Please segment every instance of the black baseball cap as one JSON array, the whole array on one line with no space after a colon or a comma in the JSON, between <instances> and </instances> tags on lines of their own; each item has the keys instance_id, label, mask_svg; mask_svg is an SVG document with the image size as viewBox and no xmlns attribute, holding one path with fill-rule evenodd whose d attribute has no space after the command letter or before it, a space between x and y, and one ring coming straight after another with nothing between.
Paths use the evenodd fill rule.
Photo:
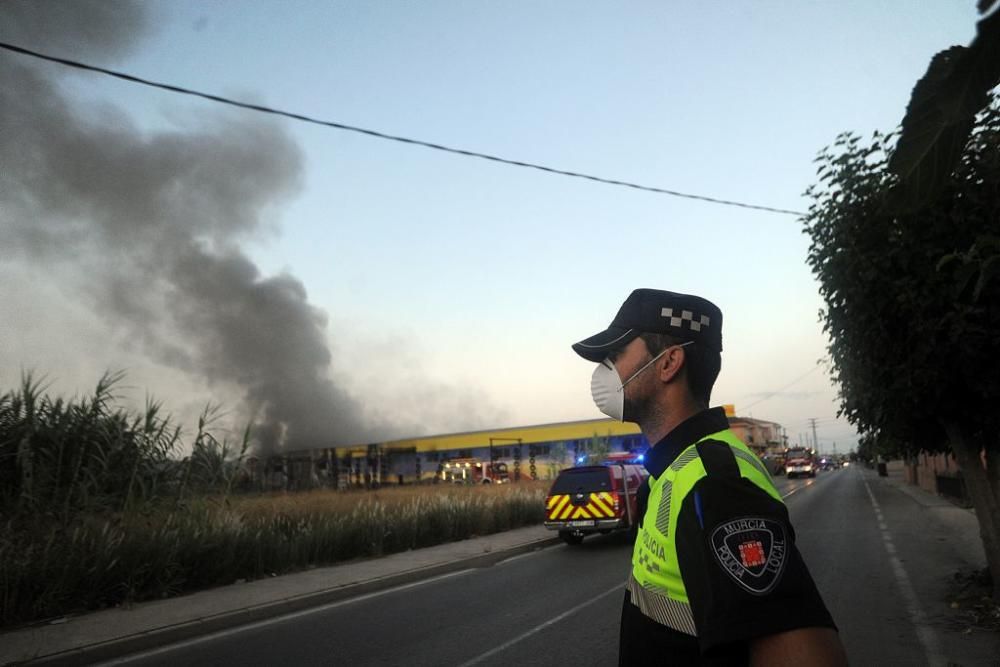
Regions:
<instances>
[{"instance_id":1,"label":"black baseball cap","mask_svg":"<svg viewBox=\"0 0 1000 667\"><path fill-rule=\"evenodd\" d=\"M601 362L612 352L626 345L643 333L660 333L673 336L683 341L696 342L716 352L722 352L722 312L715 304L701 297L660 290L642 288L634 290L625 301L607 329L572 345L573 350L583 358L595 362Z\"/></svg>"}]
</instances>

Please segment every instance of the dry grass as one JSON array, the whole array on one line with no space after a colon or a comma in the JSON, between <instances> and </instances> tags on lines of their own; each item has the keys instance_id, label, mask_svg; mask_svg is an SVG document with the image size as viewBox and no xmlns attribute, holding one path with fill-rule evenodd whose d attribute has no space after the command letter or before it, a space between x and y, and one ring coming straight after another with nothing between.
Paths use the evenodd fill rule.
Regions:
<instances>
[{"instance_id":1,"label":"dry grass","mask_svg":"<svg viewBox=\"0 0 1000 667\"><path fill-rule=\"evenodd\" d=\"M73 612L171 596L184 592L295 571L309 567L415 549L538 523L542 520L546 481L499 487L458 487L434 486L348 492L320 491L252 497L198 496L174 505L157 504L134 506L127 512L79 515L73 524L7 522L0 537L0 625L9 625Z\"/></svg>"},{"instance_id":2,"label":"dry grass","mask_svg":"<svg viewBox=\"0 0 1000 667\"><path fill-rule=\"evenodd\" d=\"M470 486L450 485L445 484L395 487L384 487L378 490L359 490L337 491L329 489L321 489L291 493L268 493L257 495L209 499L216 503L227 501L233 510L246 516L285 514L289 516L316 513L347 514L362 506L378 503L390 508L398 508L429 497L444 497L459 501L471 498L491 498L500 500L527 493L545 494L552 482L542 480L534 481L528 480L515 484Z\"/></svg>"}]
</instances>

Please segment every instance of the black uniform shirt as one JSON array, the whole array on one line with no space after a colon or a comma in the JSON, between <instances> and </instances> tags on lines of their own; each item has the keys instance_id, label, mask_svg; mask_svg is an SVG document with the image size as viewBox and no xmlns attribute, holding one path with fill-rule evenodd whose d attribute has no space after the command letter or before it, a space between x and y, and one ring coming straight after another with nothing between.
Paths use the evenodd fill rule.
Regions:
<instances>
[{"instance_id":1,"label":"black uniform shirt","mask_svg":"<svg viewBox=\"0 0 1000 667\"><path fill-rule=\"evenodd\" d=\"M698 444L698 451L708 473L690 490L680 509L675 537L679 564L699 637L695 638L662 625L643 615L626 594L621 619L620 664L735 665L748 663L748 640L799 628L835 626L794 543L794 535L785 506L750 481L742 478L729 445L710 440ZM647 452L645 467L658 479L683 450L706 436L726 429L730 426L722 408L700 411L677 427ZM650 486L644 484L640 493L640 522L645 516Z\"/></svg>"}]
</instances>

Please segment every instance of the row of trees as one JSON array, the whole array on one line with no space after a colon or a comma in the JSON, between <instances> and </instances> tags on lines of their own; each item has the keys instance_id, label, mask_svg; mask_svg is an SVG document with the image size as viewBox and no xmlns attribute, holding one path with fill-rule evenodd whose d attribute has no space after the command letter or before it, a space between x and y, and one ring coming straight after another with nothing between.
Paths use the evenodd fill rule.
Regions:
<instances>
[{"instance_id":1,"label":"row of trees","mask_svg":"<svg viewBox=\"0 0 1000 667\"><path fill-rule=\"evenodd\" d=\"M1000 274L1000 102L991 92L1000 82L1000 9L980 21L976 38L968 47L953 47L934 56L926 75L917 83L899 133L875 134L867 140L851 133L843 134L817 157L819 182L806 192L812 201L804 226L811 240L807 261L818 279L825 307L821 313L841 402L841 411L864 435L865 447L885 452L951 452L961 467L978 519L996 595L1000 600ZM985 15L999 0L980 0L980 9Z\"/></svg>"}]
</instances>

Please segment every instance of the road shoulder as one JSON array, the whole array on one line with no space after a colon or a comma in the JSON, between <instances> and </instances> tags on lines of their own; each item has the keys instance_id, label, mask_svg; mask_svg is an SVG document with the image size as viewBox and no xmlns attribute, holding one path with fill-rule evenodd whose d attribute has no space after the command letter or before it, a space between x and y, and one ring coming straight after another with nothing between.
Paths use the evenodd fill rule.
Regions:
<instances>
[{"instance_id":1,"label":"road shoulder","mask_svg":"<svg viewBox=\"0 0 1000 667\"><path fill-rule=\"evenodd\" d=\"M954 573L985 567L985 557L979 537L978 521L972 511L954 505L941 497L905 483L901 476L878 477L873 471L862 470L862 475L871 489L884 517L886 529L895 547L895 556L908 575L927 623L937 637L942 652L950 665L1000 665L1000 634L971 625L968 611L951 605L949 600L955 589Z\"/></svg>"}]
</instances>

